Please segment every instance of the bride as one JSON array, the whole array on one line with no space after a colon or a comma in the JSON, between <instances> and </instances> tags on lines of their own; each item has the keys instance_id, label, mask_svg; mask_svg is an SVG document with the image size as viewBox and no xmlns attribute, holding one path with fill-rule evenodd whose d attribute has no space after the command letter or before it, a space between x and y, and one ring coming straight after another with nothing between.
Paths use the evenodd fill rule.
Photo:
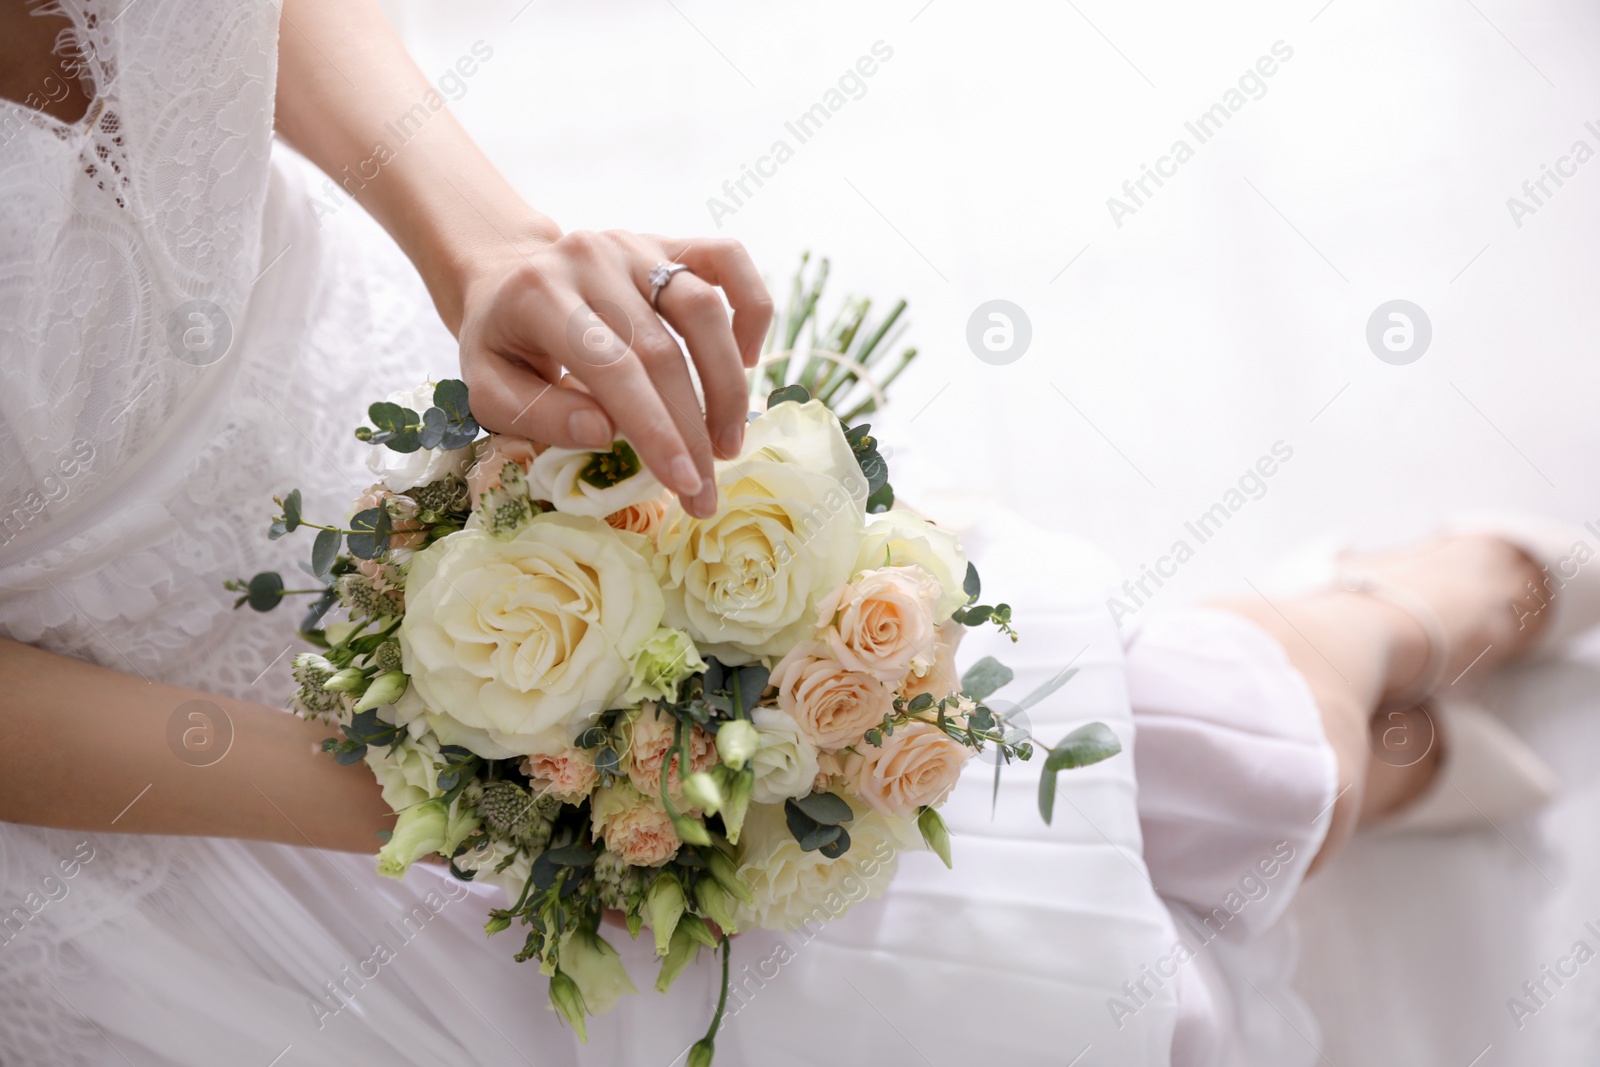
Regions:
<instances>
[{"instance_id":1,"label":"bride","mask_svg":"<svg viewBox=\"0 0 1600 1067\"><path fill-rule=\"evenodd\" d=\"M243 0L233 4L59 0L0 11L0 530L0 682L6 690L0 793L0 1042L15 1064L663 1064L681 1056L703 1023L713 975L702 965L666 997L633 997L581 1047L545 1008L544 980L481 934L490 891L420 865L400 884L375 877L370 856L388 813L371 781L316 752L326 728L281 713L294 633L233 611L223 581L290 561L263 537L263 494L296 485L327 510L354 496L362 445L343 435L374 386L461 371L485 427L579 448L626 434L654 472L700 516L717 508L711 464L742 446L745 380L771 319L771 299L737 243L563 232L514 193L464 135L367 0ZM717 1044L724 1062L1289 1063L1314 1060L1314 1025L1286 988L1294 960L1282 916L1300 881L1362 822L1452 825L1458 793L1495 815L1538 803L1549 782L1509 735L1469 709L1420 711L1443 680L1549 643L1597 614L1581 582L1517 628L1503 610L1555 555L1550 537L1503 526L1459 531L1408 553L1360 561L1363 581L1323 582L1293 596L1174 613L1119 634L1102 606L1109 573L1094 551L999 515L969 533L969 549L1037 624L1019 649L1021 685L1076 665L1074 684L1033 714L1052 731L1091 717L1110 721L1132 755L1083 773L1050 828L1030 810L1028 768L1011 768L991 812L985 766L946 809L959 844L954 874L907 856L891 892L810 936L741 934L735 1007ZM1442 741L1411 762L1376 757L1367 739L1379 705L1410 731L1438 719ZM327 212L316 168L336 178L366 211ZM384 144L388 124L421 105L429 116L403 146ZM382 169L353 181L348 168L377 157ZM651 271L672 262L688 267L660 286ZM633 966L649 952L613 936ZM691 372L666 325L686 340Z\"/></svg>"}]
</instances>

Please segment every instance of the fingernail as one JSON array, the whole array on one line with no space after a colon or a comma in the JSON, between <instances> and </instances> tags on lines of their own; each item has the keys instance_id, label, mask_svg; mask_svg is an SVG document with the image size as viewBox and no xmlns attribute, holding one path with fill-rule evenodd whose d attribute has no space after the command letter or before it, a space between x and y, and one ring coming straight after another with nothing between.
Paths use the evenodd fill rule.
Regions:
<instances>
[{"instance_id":1,"label":"fingernail","mask_svg":"<svg viewBox=\"0 0 1600 1067\"><path fill-rule=\"evenodd\" d=\"M706 481L700 492L693 497L691 510L698 518L710 518L716 513L718 502L717 487L715 481Z\"/></svg>"},{"instance_id":2,"label":"fingernail","mask_svg":"<svg viewBox=\"0 0 1600 1067\"><path fill-rule=\"evenodd\" d=\"M568 427L570 435L579 446L585 448L600 448L611 443L610 430L603 418L592 410L580 409L570 414Z\"/></svg>"},{"instance_id":3,"label":"fingernail","mask_svg":"<svg viewBox=\"0 0 1600 1067\"><path fill-rule=\"evenodd\" d=\"M675 489L681 497L692 498L701 491L703 481L697 468L692 460L687 455L680 455L671 461L669 470Z\"/></svg>"},{"instance_id":4,"label":"fingernail","mask_svg":"<svg viewBox=\"0 0 1600 1067\"><path fill-rule=\"evenodd\" d=\"M735 424L725 428L718 434L718 447L722 455L727 458L737 457L741 449L744 435L744 428L742 424Z\"/></svg>"}]
</instances>

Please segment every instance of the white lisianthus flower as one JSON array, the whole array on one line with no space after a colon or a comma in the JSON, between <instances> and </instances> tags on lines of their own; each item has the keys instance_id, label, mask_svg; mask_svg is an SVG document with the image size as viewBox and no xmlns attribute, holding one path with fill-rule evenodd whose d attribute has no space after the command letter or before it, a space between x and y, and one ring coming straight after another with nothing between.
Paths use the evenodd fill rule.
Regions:
<instances>
[{"instance_id":1,"label":"white lisianthus flower","mask_svg":"<svg viewBox=\"0 0 1600 1067\"><path fill-rule=\"evenodd\" d=\"M836 416L818 401L779 404L751 423L740 459L716 464L721 506L713 518L695 519L673 500L656 536L655 568L667 597L667 624L686 629L702 652L734 665L782 655L810 634L818 601L850 578L860 549L867 484Z\"/></svg>"},{"instance_id":2,"label":"white lisianthus flower","mask_svg":"<svg viewBox=\"0 0 1600 1067\"><path fill-rule=\"evenodd\" d=\"M968 562L963 548L955 535L904 509L895 509L868 518L856 566L857 571L899 566L914 565L923 569L939 583L941 593L935 603L935 622L943 622L968 599L964 586Z\"/></svg>"},{"instance_id":3,"label":"white lisianthus flower","mask_svg":"<svg viewBox=\"0 0 1600 1067\"><path fill-rule=\"evenodd\" d=\"M463 872L475 872L472 883L493 886L505 893L507 906L516 902L526 885L531 872L531 859L513 843L502 839L493 840L483 839L476 847L470 848L454 858L454 865Z\"/></svg>"},{"instance_id":4,"label":"white lisianthus flower","mask_svg":"<svg viewBox=\"0 0 1600 1067\"><path fill-rule=\"evenodd\" d=\"M783 931L807 928L839 918L856 903L881 896L896 871L899 852L923 847L914 821L888 818L852 802L856 817L845 825L852 840L846 854L832 861L817 851L803 852L789 830L782 805L751 805L741 835L740 872L750 888L753 904L736 903L735 919L740 929L762 928Z\"/></svg>"},{"instance_id":5,"label":"white lisianthus flower","mask_svg":"<svg viewBox=\"0 0 1600 1067\"><path fill-rule=\"evenodd\" d=\"M411 453L396 452L383 445L371 445L367 458L367 467L383 487L396 494L434 482L448 474L464 475L473 457L472 446L451 450L419 448ZM426 382L412 390L393 393L386 400L423 415L433 404L435 383Z\"/></svg>"},{"instance_id":6,"label":"white lisianthus flower","mask_svg":"<svg viewBox=\"0 0 1600 1067\"><path fill-rule=\"evenodd\" d=\"M548 501L560 512L602 518L628 507L660 496L665 488L644 465L628 441L618 439L609 450L597 451L549 447L535 459L527 472L532 498Z\"/></svg>"},{"instance_id":7,"label":"white lisianthus flower","mask_svg":"<svg viewBox=\"0 0 1600 1067\"><path fill-rule=\"evenodd\" d=\"M418 738L404 737L386 748L368 745L364 760L380 784L384 801L392 810L399 811L441 795L442 791L437 788L438 770L443 763L438 739L429 733Z\"/></svg>"},{"instance_id":8,"label":"white lisianthus flower","mask_svg":"<svg viewBox=\"0 0 1600 1067\"><path fill-rule=\"evenodd\" d=\"M750 715L758 734L758 747L750 762L756 778L751 793L752 803L781 805L785 799L802 797L810 793L818 771L817 749L805 736L792 716L777 707L757 707Z\"/></svg>"},{"instance_id":9,"label":"white lisianthus flower","mask_svg":"<svg viewBox=\"0 0 1600 1067\"><path fill-rule=\"evenodd\" d=\"M449 535L415 556L407 582L408 608L398 634L404 668L427 712L429 724L444 744L460 744L486 759L562 752L603 710L614 705L632 680L631 659L660 626L663 599L640 548L647 548L642 538L616 531L600 520L549 513L535 517L508 538L469 528Z\"/></svg>"},{"instance_id":10,"label":"white lisianthus flower","mask_svg":"<svg viewBox=\"0 0 1600 1067\"><path fill-rule=\"evenodd\" d=\"M648 700L672 700L676 697L679 683L684 679L707 668L689 636L682 631L661 626L635 655L632 666L632 682L622 699L626 705Z\"/></svg>"},{"instance_id":11,"label":"white lisianthus flower","mask_svg":"<svg viewBox=\"0 0 1600 1067\"><path fill-rule=\"evenodd\" d=\"M474 811L462 805L459 797L448 806L440 799L436 798L400 811L389 840L380 850L377 856L379 873L392 878L402 878L413 862L431 854L449 855L481 824Z\"/></svg>"},{"instance_id":12,"label":"white lisianthus flower","mask_svg":"<svg viewBox=\"0 0 1600 1067\"><path fill-rule=\"evenodd\" d=\"M637 991L616 951L604 938L590 930L574 929L563 935L559 943L560 968L576 982L589 1015L602 1015L611 1012L623 995L631 995Z\"/></svg>"}]
</instances>

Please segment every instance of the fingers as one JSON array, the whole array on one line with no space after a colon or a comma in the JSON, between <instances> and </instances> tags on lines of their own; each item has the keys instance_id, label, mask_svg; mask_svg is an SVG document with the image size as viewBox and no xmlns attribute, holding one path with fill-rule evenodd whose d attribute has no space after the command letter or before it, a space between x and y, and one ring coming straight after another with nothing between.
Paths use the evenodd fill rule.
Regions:
<instances>
[{"instance_id":1,"label":"fingers","mask_svg":"<svg viewBox=\"0 0 1600 1067\"><path fill-rule=\"evenodd\" d=\"M774 303L752 259L739 242L726 239L706 239L687 241L665 241L664 245L670 251L682 248L676 257L704 281L723 290L734 310L733 333L742 365L749 369L759 360L761 347L773 319Z\"/></svg>"},{"instance_id":2,"label":"fingers","mask_svg":"<svg viewBox=\"0 0 1600 1067\"><path fill-rule=\"evenodd\" d=\"M689 272L680 272L659 292L658 307L663 317L684 337L698 370L706 401L706 427L719 455L724 458L736 458L741 448L749 408L747 383L734 334L730 328L720 295L716 289Z\"/></svg>"},{"instance_id":3,"label":"fingers","mask_svg":"<svg viewBox=\"0 0 1600 1067\"><path fill-rule=\"evenodd\" d=\"M511 434L567 448L586 449L603 448L615 438L612 424L600 404L580 391L557 388L543 376L523 364L482 350L474 354L463 353L462 365L476 419L491 432Z\"/></svg>"},{"instance_id":4,"label":"fingers","mask_svg":"<svg viewBox=\"0 0 1600 1067\"><path fill-rule=\"evenodd\" d=\"M682 496L689 513L708 518L717 509L711 441L702 422L699 400L679 346L628 278L613 277L588 283L588 302L627 344L630 357L609 362L568 366L590 392L616 419L620 430L634 445L642 459L663 483Z\"/></svg>"}]
</instances>

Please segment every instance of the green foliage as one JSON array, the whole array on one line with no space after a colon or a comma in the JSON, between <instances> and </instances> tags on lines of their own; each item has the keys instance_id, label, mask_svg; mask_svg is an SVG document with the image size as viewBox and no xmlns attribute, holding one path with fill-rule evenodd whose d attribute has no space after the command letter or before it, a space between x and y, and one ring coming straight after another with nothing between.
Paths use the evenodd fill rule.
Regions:
<instances>
[{"instance_id":1,"label":"green foliage","mask_svg":"<svg viewBox=\"0 0 1600 1067\"><path fill-rule=\"evenodd\" d=\"M1121 751L1120 742L1112 731L1102 723L1093 722L1074 730L1052 749L1044 764L1039 784L1038 803L1041 815L1047 824L1051 823L1056 793L1058 772L1090 765L1112 757Z\"/></svg>"},{"instance_id":2,"label":"green foliage","mask_svg":"<svg viewBox=\"0 0 1600 1067\"><path fill-rule=\"evenodd\" d=\"M976 701L983 700L1010 682L1014 676L1013 671L993 657L986 656L972 665L961 678L962 692Z\"/></svg>"},{"instance_id":3,"label":"green foliage","mask_svg":"<svg viewBox=\"0 0 1600 1067\"><path fill-rule=\"evenodd\" d=\"M851 820L854 814L846 801L832 793L812 793L803 798L786 800L785 805L786 823L793 837L804 851L819 851L830 859L843 855L850 843L849 835L841 824Z\"/></svg>"},{"instance_id":4,"label":"green foliage","mask_svg":"<svg viewBox=\"0 0 1600 1067\"><path fill-rule=\"evenodd\" d=\"M350 519L351 532L347 537L347 546L352 555L362 559L371 560L377 559L387 551L392 526L388 511L382 507L374 507L359 512Z\"/></svg>"}]
</instances>

